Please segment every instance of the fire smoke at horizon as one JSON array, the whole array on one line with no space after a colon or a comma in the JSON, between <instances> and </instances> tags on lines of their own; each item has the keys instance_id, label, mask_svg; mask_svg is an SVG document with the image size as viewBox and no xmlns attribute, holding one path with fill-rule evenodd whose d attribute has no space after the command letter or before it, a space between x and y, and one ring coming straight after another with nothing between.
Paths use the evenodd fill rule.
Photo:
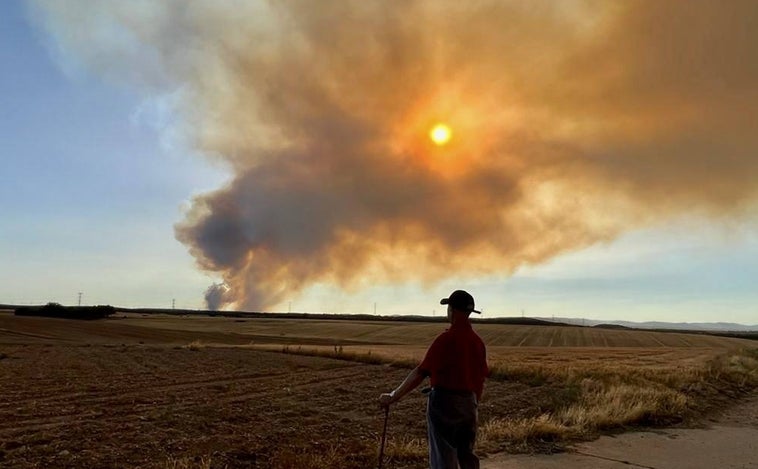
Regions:
<instances>
[{"instance_id":1,"label":"fire smoke at horizon","mask_svg":"<svg viewBox=\"0 0 758 469\"><path fill-rule=\"evenodd\" d=\"M115 80L125 81L152 96L172 93L181 97L175 111L194 146L233 167L234 177L227 186L195 198L186 218L176 226L176 237L188 247L201 268L224 278L206 292L209 306L263 310L320 281L354 289L375 282L435 281L450 275L506 272L602 241L611 240L623 232L688 212L710 217L739 216L752 207L758 194L758 3L751 1L509 1L455 2L431 1L219 2L214 0L105 2L39 0L32 10L66 54ZM439 146L428 137L436 124L447 124L449 141Z\"/></svg>"}]
</instances>

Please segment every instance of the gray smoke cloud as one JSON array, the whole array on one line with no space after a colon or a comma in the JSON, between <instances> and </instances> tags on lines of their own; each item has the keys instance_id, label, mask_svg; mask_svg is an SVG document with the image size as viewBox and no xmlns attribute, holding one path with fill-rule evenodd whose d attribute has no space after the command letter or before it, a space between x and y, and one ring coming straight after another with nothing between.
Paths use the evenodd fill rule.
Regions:
<instances>
[{"instance_id":1,"label":"gray smoke cloud","mask_svg":"<svg viewBox=\"0 0 758 469\"><path fill-rule=\"evenodd\" d=\"M185 219L176 225L176 236L196 258L200 268L223 277L223 285L210 286L206 296L211 307L269 308L317 281L357 288L374 282L435 281L446 277L508 271L613 238L626 231L689 212L716 218L745 216L758 194L758 3L751 1L410 1L303 1L247 2L206 0L107 2L41 0L33 3L33 13L55 39L64 60L77 60L115 80L139 87L148 95L180 91L182 99L176 111L196 148L231 165L235 175L227 186L195 198ZM450 125L454 136L448 145L436 147L426 135L436 121Z\"/></svg>"},{"instance_id":2,"label":"gray smoke cloud","mask_svg":"<svg viewBox=\"0 0 758 469\"><path fill-rule=\"evenodd\" d=\"M214 283L208 287L205 292L204 297L208 309L212 311L216 311L222 308L228 301L227 296L229 293L228 287L222 283Z\"/></svg>"}]
</instances>

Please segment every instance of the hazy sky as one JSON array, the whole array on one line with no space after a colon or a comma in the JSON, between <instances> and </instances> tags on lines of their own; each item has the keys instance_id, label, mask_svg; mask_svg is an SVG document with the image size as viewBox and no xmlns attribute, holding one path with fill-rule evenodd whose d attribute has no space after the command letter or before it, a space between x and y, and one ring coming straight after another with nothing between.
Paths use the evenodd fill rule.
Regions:
<instances>
[{"instance_id":1,"label":"hazy sky","mask_svg":"<svg viewBox=\"0 0 758 469\"><path fill-rule=\"evenodd\" d=\"M437 2L340 2L311 11L309 3L285 2L273 9L220 2L32 2L0 3L0 154L4 176L0 191L0 303L63 302L106 303L125 306L204 307L207 287L224 282L210 297L221 306L271 310L362 312L440 314L438 299L458 287L471 291L487 315L561 316L611 319L758 323L758 247L756 97L755 3L735 1L713 13L719 2L693 2L684 15L671 15L676 2L628 2L625 8L607 8L620 2L484 2L481 8L461 8ZM450 146L436 148L425 138L429 126L439 120L454 128Z\"/></svg>"}]
</instances>

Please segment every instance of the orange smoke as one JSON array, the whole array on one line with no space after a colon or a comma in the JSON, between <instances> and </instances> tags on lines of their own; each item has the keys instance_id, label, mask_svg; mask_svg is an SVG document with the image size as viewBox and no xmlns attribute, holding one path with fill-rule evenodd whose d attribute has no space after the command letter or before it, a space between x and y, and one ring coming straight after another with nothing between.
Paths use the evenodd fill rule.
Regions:
<instances>
[{"instance_id":1,"label":"orange smoke","mask_svg":"<svg viewBox=\"0 0 758 469\"><path fill-rule=\"evenodd\" d=\"M650 1L410 2L362 1L252 3L243 5L203 0L182 3L183 14L161 4L38 1L38 14L65 49L111 76L136 82L150 94L180 91L185 100L177 108L190 139L203 151L229 162L236 174L230 185L196 198L185 220L176 226L177 238L189 248L201 268L223 277L223 285L209 288L211 307L268 308L317 281L356 287L369 282L434 281L448 276L508 271L617 236L624 231L693 211L711 217L735 216L755 202L758 185L758 138L754 116L758 115L758 3L751 1ZM432 144L427 132L438 121L454 128L454 137L445 147ZM76 8L89 11L83 24Z\"/></svg>"}]
</instances>

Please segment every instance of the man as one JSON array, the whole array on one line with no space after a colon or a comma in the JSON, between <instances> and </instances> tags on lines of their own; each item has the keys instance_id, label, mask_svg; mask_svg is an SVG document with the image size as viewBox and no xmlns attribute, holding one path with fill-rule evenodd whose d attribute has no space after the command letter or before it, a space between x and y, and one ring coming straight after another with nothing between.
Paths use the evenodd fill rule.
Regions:
<instances>
[{"instance_id":1,"label":"man","mask_svg":"<svg viewBox=\"0 0 758 469\"><path fill-rule=\"evenodd\" d=\"M447 316L451 327L437 337L428 350L425 357L419 366L412 370L398 388L391 392L380 396L380 406L387 407L398 401L415 388L429 375L431 383L431 391L428 398L427 415L430 464L432 469L466 469L479 469L479 460L473 452L478 420L477 407L482 395L484 380L489 374L486 358L486 350L481 338L473 331L469 318L471 312L476 313L473 296L462 290L456 290L447 298L442 299L440 303L447 306Z\"/></svg>"}]
</instances>

